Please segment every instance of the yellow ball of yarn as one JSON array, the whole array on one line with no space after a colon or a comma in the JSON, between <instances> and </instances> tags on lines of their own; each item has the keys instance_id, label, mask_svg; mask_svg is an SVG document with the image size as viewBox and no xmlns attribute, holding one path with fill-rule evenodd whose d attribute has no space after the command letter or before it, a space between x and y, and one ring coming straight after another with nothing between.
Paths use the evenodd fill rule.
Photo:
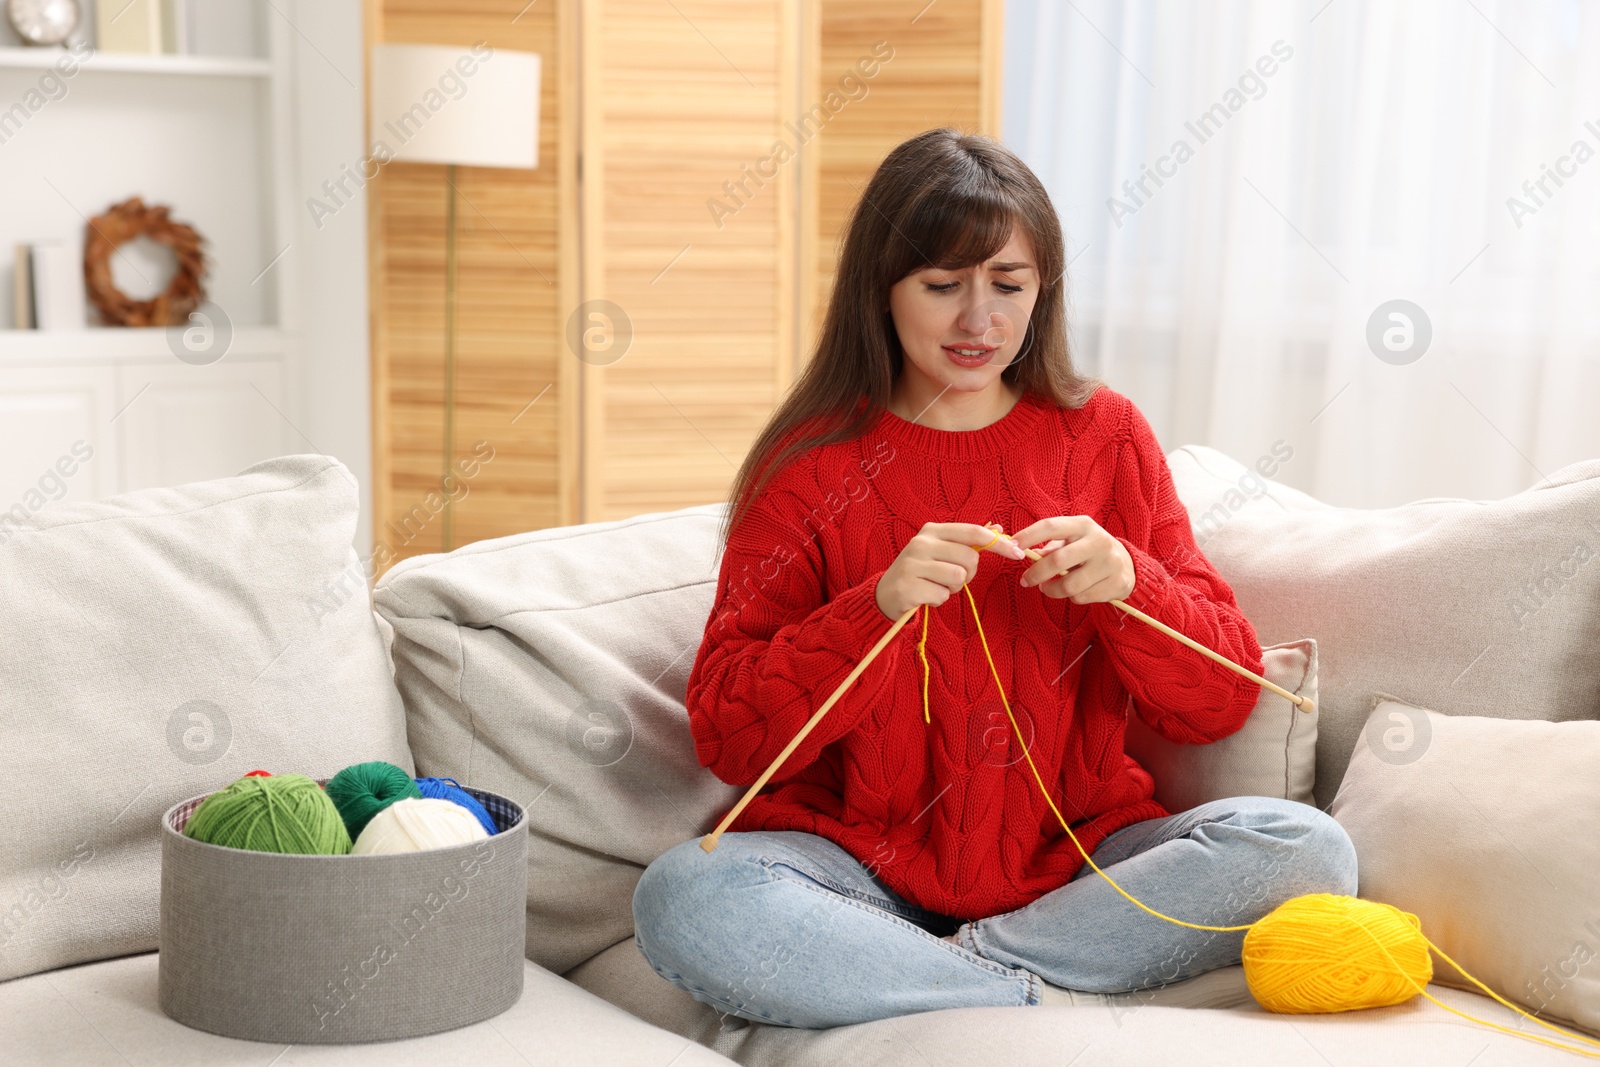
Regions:
<instances>
[{"instance_id":1,"label":"yellow ball of yarn","mask_svg":"<svg viewBox=\"0 0 1600 1067\"><path fill-rule=\"evenodd\" d=\"M1417 917L1389 905L1337 894L1308 894L1288 900L1250 927L1243 942L1242 959L1247 984L1253 996L1266 1010L1283 1013L1329 1013L1400 1004L1411 998L1433 977L1432 960Z\"/></svg>"}]
</instances>

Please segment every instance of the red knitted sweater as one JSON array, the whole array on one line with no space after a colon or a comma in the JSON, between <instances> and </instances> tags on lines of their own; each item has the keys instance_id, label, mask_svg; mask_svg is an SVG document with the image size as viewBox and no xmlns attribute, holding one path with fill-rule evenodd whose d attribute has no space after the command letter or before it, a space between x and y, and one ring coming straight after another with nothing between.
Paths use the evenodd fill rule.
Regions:
<instances>
[{"instance_id":1,"label":"red knitted sweater","mask_svg":"<svg viewBox=\"0 0 1600 1067\"><path fill-rule=\"evenodd\" d=\"M974 431L941 431L886 413L857 441L810 449L776 475L728 537L710 619L687 684L686 701L698 759L726 783L748 787L893 623L876 604L876 583L924 522L1000 523L1011 534L1045 516L1087 514L1124 544L1135 564L1135 589L1124 601L1259 675L1262 650L1231 589L1199 551L1161 448L1144 417L1127 397L1102 386L1081 409L1066 409L1028 393L1002 419ZM945 916L971 920L1011 911L1068 882L1084 861L1041 794L991 675L964 591L929 613L927 639L929 723L924 721L921 609L849 688L734 822L729 831L798 829L835 841L904 899ZM1122 826L1170 814L1153 799L1153 779L1122 749L1128 708L1172 742L1208 744L1241 728L1261 688L1107 603L1078 605L1017 584L1030 563L984 551L970 589L1013 714L1053 799L1088 852Z\"/></svg>"}]
</instances>

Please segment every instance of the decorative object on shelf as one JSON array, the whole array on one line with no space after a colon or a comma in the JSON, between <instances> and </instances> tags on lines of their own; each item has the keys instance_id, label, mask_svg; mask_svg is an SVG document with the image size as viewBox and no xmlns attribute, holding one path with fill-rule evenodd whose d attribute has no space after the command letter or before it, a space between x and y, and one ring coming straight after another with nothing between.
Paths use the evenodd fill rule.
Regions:
<instances>
[{"instance_id":1,"label":"decorative object on shelf","mask_svg":"<svg viewBox=\"0 0 1600 1067\"><path fill-rule=\"evenodd\" d=\"M81 12L78 0L6 0L5 13L11 28L26 45L49 46L62 44L80 22Z\"/></svg>"},{"instance_id":2,"label":"decorative object on shelf","mask_svg":"<svg viewBox=\"0 0 1600 1067\"><path fill-rule=\"evenodd\" d=\"M164 33L162 0L101 0L97 4L97 49L106 52L123 52L147 54L162 53Z\"/></svg>"},{"instance_id":3,"label":"decorative object on shelf","mask_svg":"<svg viewBox=\"0 0 1600 1067\"><path fill-rule=\"evenodd\" d=\"M168 205L145 205L137 195L111 207L103 214L91 219L85 235L84 272L88 298L107 324L129 326L165 326L182 324L207 295L202 280L209 266L201 249L203 239L193 227L170 218ZM111 276L110 257L120 245L141 235L170 248L176 259L175 271L165 290L149 300L135 300L117 290Z\"/></svg>"},{"instance_id":4,"label":"decorative object on shelf","mask_svg":"<svg viewBox=\"0 0 1600 1067\"><path fill-rule=\"evenodd\" d=\"M449 46L377 44L371 54L370 139L387 150L385 161L446 163L445 329L442 470L445 486L458 478L454 450L456 274L456 166L537 169L541 60L539 54L492 49L480 42L468 50ZM446 493L441 525L442 551L450 551L453 541L452 494Z\"/></svg>"}]
</instances>

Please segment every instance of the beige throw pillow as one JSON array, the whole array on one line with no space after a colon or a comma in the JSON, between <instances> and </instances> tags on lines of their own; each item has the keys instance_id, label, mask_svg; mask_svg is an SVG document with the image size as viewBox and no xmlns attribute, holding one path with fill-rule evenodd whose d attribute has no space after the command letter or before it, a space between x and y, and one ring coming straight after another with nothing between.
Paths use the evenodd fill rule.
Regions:
<instances>
[{"instance_id":1,"label":"beige throw pillow","mask_svg":"<svg viewBox=\"0 0 1600 1067\"><path fill-rule=\"evenodd\" d=\"M1214 448L1189 444L1168 455L1177 493L1188 511L1198 547L1229 584L1264 645L1313 634L1318 642L1320 707L1315 802L1321 808L1332 800L1377 691L1446 713L1560 721L1600 715L1600 671L1593 669L1600 631L1600 457L1557 469L1526 490L1500 500L1429 498L1384 509L1334 507L1267 476L1308 462L1292 452L1246 466Z\"/></svg>"},{"instance_id":2,"label":"beige throw pillow","mask_svg":"<svg viewBox=\"0 0 1600 1067\"><path fill-rule=\"evenodd\" d=\"M340 462L321 455L295 455L258 463L232 478L132 492L102 500L53 504L8 526L0 542L0 731L13 798L0 839L0 979L158 948L161 814L176 802L223 786L255 768L327 778L349 763L381 759L412 769L403 714L371 608L362 567L353 545L359 502L356 480Z\"/></svg>"},{"instance_id":3,"label":"beige throw pillow","mask_svg":"<svg viewBox=\"0 0 1600 1067\"><path fill-rule=\"evenodd\" d=\"M1319 711L1304 712L1283 697L1262 686L1256 706L1239 731L1204 746L1169 742L1129 709L1124 750L1154 777L1156 800L1174 814L1212 800L1241 796L1269 796L1312 804ZM1317 643L1308 638L1263 648L1264 678L1293 693L1317 701Z\"/></svg>"},{"instance_id":4,"label":"beige throw pillow","mask_svg":"<svg viewBox=\"0 0 1600 1067\"><path fill-rule=\"evenodd\" d=\"M1600 1035L1600 725L1599 721L1552 722L1446 715L1380 696L1359 738L1330 810L1349 834L1358 854L1360 896L1418 915L1423 933L1469 973L1504 997L1554 1023L1571 1023ZM1435 982L1479 991L1452 967L1434 955ZM1560 1036L1528 1022L1523 1029L1556 1039Z\"/></svg>"}]
</instances>

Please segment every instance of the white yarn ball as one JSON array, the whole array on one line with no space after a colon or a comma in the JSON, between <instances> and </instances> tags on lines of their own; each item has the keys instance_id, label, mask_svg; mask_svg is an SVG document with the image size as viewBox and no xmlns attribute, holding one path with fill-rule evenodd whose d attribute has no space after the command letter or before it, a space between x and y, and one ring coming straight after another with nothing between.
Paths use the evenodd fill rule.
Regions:
<instances>
[{"instance_id":1,"label":"white yarn ball","mask_svg":"<svg viewBox=\"0 0 1600 1067\"><path fill-rule=\"evenodd\" d=\"M488 834L476 816L466 808L452 801L433 798L406 798L391 804L370 820L354 843L351 854L384 854L412 852L452 846L487 838Z\"/></svg>"}]
</instances>

